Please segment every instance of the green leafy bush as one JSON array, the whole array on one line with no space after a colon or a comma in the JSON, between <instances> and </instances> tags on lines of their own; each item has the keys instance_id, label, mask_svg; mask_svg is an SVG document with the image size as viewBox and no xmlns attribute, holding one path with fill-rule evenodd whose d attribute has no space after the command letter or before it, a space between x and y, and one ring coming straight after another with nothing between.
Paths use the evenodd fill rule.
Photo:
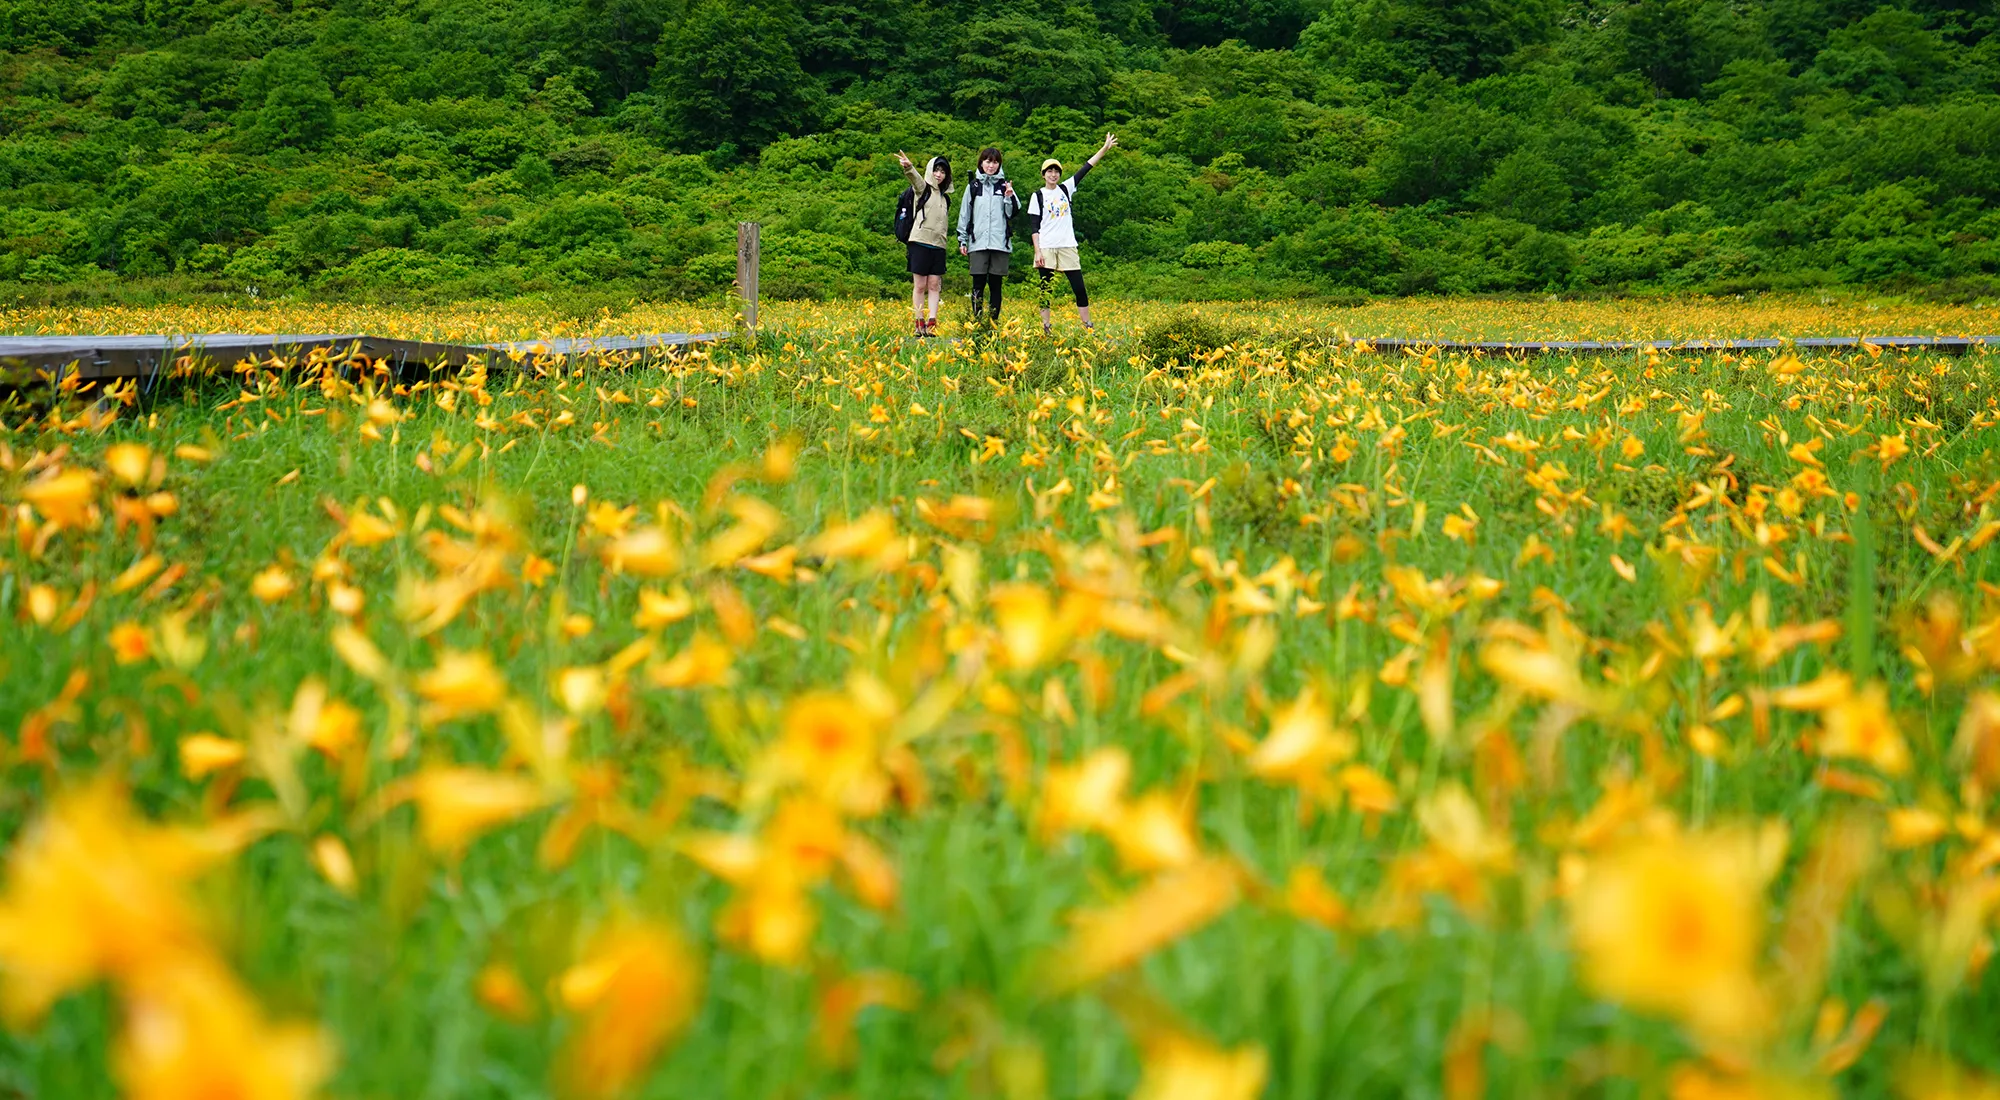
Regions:
<instances>
[{"instance_id":1,"label":"green leafy bush","mask_svg":"<svg viewBox=\"0 0 2000 1100\"><path fill-rule=\"evenodd\" d=\"M1197 309L1188 309L1175 312L1162 321L1145 327L1139 333L1140 353L1162 366L1177 362L1184 365L1197 356L1207 354L1243 339L1246 333L1217 323Z\"/></svg>"},{"instance_id":2,"label":"green leafy bush","mask_svg":"<svg viewBox=\"0 0 2000 1100\"><path fill-rule=\"evenodd\" d=\"M441 256L399 247L373 249L336 268L330 269L322 278L326 280L344 280L363 287L422 288L461 278L470 273L471 266L459 257Z\"/></svg>"}]
</instances>

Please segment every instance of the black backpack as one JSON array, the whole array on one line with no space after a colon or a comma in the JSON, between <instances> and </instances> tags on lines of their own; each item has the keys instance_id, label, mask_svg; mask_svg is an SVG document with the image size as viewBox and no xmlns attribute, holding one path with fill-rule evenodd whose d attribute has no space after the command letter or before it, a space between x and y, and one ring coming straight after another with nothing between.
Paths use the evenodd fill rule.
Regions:
<instances>
[{"instance_id":1,"label":"black backpack","mask_svg":"<svg viewBox=\"0 0 2000 1100\"><path fill-rule=\"evenodd\" d=\"M894 221L894 234L899 241L908 243L916 214L922 210L928 199L932 189L927 187L921 198L917 197L913 188L906 188L898 198Z\"/></svg>"}]
</instances>

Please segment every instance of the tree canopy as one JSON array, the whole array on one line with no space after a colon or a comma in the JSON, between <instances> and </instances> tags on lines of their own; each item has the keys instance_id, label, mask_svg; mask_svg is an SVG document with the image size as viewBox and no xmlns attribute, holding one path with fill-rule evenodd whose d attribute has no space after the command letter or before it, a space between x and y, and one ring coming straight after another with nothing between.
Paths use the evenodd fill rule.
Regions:
<instances>
[{"instance_id":1,"label":"tree canopy","mask_svg":"<svg viewBox=\"0 0 2000 1100\"><path fill-rule=\"evenodd\" d=\"M2000 293L2000 8L1970 0L1068 0L71 0L0 0L0 282L62 283L173 275L235 286L482 294L567 285L625 285L652 294L709 294L727 285L734 222L765 221L771 294L875 293L895 286L902 262L888 224L900 178L892 153L947 154L964 170L978 147L1000 145L1020 179L1048 154L1072 163L1115 128L1123 144L1076 207L1086 248L1111 289L1168 295L1370 293L1939 284Z\"/></svg>"}]
</instances>

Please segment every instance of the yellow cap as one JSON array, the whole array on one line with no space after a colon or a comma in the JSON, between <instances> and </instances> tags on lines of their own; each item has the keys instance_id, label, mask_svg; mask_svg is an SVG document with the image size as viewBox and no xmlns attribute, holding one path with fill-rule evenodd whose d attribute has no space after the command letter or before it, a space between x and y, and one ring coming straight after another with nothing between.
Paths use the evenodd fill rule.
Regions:
<instances>
[{"instance_id":1,"label":"yellow cap","mask_svg":"<svg viewBox=\"0 0 2000 1100\"><path fill-rule=\"evenodd\" d=\"M1041 164L1041 170L1045 172L1051 167L1061 169L1061 163L1056 158L1048 158Z\"/></svg>"}]
</instances>

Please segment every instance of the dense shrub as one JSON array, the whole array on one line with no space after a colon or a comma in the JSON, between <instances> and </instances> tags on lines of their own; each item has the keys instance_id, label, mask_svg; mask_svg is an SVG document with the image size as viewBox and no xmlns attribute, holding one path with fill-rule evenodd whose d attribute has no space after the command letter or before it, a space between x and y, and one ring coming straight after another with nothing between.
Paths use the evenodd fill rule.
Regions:
<instances>
[{"instance_id":1,"label":"dense shrub","mask_svg":"<svg viewBox=\"0 0 2000 1100\"><path fill-rule=\"evenodd\" d=\"M182 274L317 290L613 283L654 294L718 294L728 282L715 268L742 220L766 225L767 292L798 296L893 292L904 279L889 215L903 183L892 153L949 156L962 184L977 148L997 143L1023 192L1051 154L1072 171L1111 128L1125 146L1084 183L1076 218L1097 287L1169 297L1730 287L1826 282L1971 286L2000 272L2000 20L1951 0L1871 4L1564 3L1559 0L1261 0L1245 5L1095 0L1090 6L991 10L971 0L744 0L475 3L259 6L192 0L160 4L0 2L0 279L55 282Z\"/></svg>"}]
</instances>

